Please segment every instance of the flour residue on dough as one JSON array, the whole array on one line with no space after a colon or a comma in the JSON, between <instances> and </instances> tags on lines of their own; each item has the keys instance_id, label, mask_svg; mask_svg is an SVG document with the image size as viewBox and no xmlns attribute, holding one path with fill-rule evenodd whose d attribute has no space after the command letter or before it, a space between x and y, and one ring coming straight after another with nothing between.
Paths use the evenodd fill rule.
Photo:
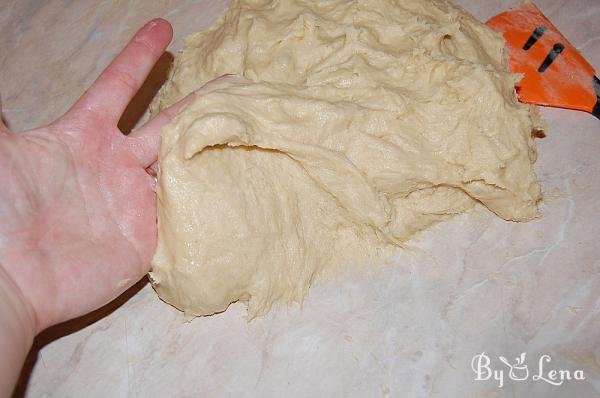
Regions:
<instances>
[{"instance_id":1,"label":"flour residue on dough","mask_svg":"<svg viewBox=\"0 0 600 398\"><path fill-rule=\"evenodd\" d=\"M520 78L508 71L502 38L462 10L445 1L403 0L336 0L320 1L282 0L234 1L226 15L207 31L190 36L152 110L159 111L223 74L237 75L211 83L163 130L157 191L158 195L159 243L153 262L152 279L160 297L190 315L207 315L225 310L232 301L247 301L249 318L266 313L275 302L302 302L312 281L335 270L341 264L374 255L381 249L400 244L432 224L480 203L505 220L526 221L536 216L541 193L532 167L536 154L531 132L537 127L530 107L517 102L513 84Z\"/></svg>"}]
</instances>

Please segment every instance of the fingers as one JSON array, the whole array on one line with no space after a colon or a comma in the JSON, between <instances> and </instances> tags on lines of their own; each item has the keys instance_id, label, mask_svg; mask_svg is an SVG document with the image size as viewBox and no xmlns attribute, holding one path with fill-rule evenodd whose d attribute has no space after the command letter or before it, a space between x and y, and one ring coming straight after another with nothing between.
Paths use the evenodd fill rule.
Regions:
<instances>
[{"instance_id":1,"label":"fingers","mask_svg":"<svg viewBox=\"0 0 600 398\"><path fill-rule=\"evenodd\" d=\"M5 133L10 131L4 122L2 114L2 101L0 96L0 132L4 132Z\"/></svg>"},{"instance_id":2,"label":"fingers","mask_svg":"<svg viewBox=\"0 0 600 398\"><path fill-rule=\"evenodd\" d=\"M170 107L164 110L139 129L134 131L127 136L129 143L143 166L147 167L157 160L160 142L160 135L162 128L174 118L181 108L198 96L210 91L218 87L223 84L227 84L238 81L240 78L234 75L226 74L206 83L203 87L192 93Z\"/></svg>"},{"instance_id":3,"label":"fingers","mask_svg":"<svg viewBox=\"0 0 600 398\"><path fill-rule=\"evenodd\" d=\"M160 136L162 128L172 120L177 114L180 109L196 97L196 93L192 93L168 108L162 111L140 128L131 132L127 137L128 144L135 155L140 161L143 167L149 167L157 160L160 142Z\"/></svg>"},{"instance_id":4,"label":"fingers","mask_svg":"<svg viewBox=\"0 0 600 398\"><path fill-rule=\"evenodd\" d=\"M107 122L116 125L127 105L140 87L156 62L171 41L173 33L171 25L163 19L154 19L141 28L122 51L110 64L67 114L80 115L81 112L91 113L100 117Z\"/></svg>"},{"instance_id":5,"label":"fingers","mask_svg":"<svg viewBox=\"0 0 600 398\"><path fill-rule=\"evenodd\" d=\"M152 163L149 167L146 168L147 173L154 177L158 177L157 176L159 169L159 165L157 160L156 162Z\"/></svg>"}]
</instances>

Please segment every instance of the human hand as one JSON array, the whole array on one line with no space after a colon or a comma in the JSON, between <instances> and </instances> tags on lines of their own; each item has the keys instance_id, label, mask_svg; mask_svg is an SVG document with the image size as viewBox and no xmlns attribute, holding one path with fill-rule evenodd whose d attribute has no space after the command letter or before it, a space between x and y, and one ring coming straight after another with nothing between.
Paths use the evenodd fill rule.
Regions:
<instances>
[{"instance_id":1,"label":"human hand","mask_svg":"<svg viewBox=\"0 0 600 398\"><path fill-rule=\"evenodd\" d=\"M18 134L13 133L0 122L0 251L0 263L22 294L24 305L33 321L35 334L51 325L86 313L110 301L138 280L148 271L156 242L156 212L154 179L146 170L157 158L161 127L171 119L186 99L158 115L142 127L125 136L116 126L121 114L171 40L172 29L168 22L158 19L147 23L68 112L48 126Z\"/></svg>"}]
</instances>

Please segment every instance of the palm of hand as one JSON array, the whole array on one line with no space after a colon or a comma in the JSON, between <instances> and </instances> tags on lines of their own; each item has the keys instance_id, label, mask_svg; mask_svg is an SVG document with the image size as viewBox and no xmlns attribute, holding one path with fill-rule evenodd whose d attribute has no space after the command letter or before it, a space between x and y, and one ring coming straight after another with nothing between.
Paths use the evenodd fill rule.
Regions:
<instances>
[{"instance_id":1,"label":"palm of hand","mask_svg":"<svg viewBox=\"0 0 600 398\"><path fill-rule=\"evenodd\" d=\"M172 33L168 22L157 20L146 25L69 112L50 126L19 134L12 133L0 124L0 187L0 261L23 294L38 331L52 324L83 314L108 302L136 281L148 270L156 242L156 220L154 178L145 171L157 158L159 130L175 113L182 103L161 114L129 136L125 136L117 129L117 122L123 110L170 40Z\"/></svg>"}]
</instances>

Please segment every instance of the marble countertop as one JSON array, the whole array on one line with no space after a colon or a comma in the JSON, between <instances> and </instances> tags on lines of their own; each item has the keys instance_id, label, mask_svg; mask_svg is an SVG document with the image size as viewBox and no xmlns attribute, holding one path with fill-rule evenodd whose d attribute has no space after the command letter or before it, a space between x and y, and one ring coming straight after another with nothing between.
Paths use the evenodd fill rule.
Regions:
<instances>
[{"instance_id":1,"label":"marble countertop","mask_svg":"<svg viewBox=\"0 0 600 398\"><path fill-rule=\"evenodd\" d=\"M585 113L545 108L542 113L548 125L547 137L538 140L539 154L536 170L545 194L541 219L522 224L503 221L482 208L436 226L413 243L422 250L398 254L386 264L314 285L303 307L280 308L247 324L244 305L234 305L223 314L186 322L178 311L160 301L145 279L116 301L89 315L49 329L37 338L15 395L31 397L271 397L597 397L600 391L600 121ZM6 122L18 132L52 121L70 106L142 24L156 15L169 19L175 27L175 38L169 50L175 54L187 34L206 28L226 9L226 1L217 0L103 0L3 0L0 9L0 86ZM537 0L538 5L593 65L600 69L600 3L596 0ZM134 125L160 83L171 58L166 55L120 124L125 130ZM511 0L460 0L460 4L483 20L509 6ZM486 352L492 370L503 371L503 386L496 380L475 380L473 356ZM581 372L586 380L566 380L560 387L535 377L544 358L543 376L548 377L551 369ZM500 356L512 364L522 352L530 374L525 381L512 380ZM523 377L523 369L513 369L513 379Z\"/></svg>"}]
</instances>

